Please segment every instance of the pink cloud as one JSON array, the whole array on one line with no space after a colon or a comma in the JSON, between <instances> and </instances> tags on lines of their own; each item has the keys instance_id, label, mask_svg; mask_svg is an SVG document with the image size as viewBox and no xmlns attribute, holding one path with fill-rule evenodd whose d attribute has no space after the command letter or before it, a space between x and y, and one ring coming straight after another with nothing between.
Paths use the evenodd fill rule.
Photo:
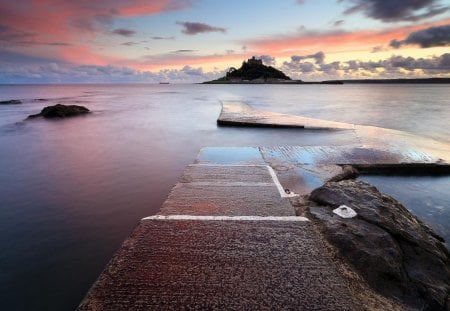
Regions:
<instances>
[{"instance_id":1,"label":"pink cloud","mask_svg":"<svg viewBox=\"0 0 450 311\"><path fill-rule=\"evenodd\" d=\"M149 15L167 11L178 10L192 5L191 1L171 0L149 1L142 0L132 1L118 0L114 1L106 0L93 1L89 0L23 0L21 1L6 1L2 2L0 13L0 44L10 50L18 50L22 53L31 54L37 52L28 47L37 45L40 53L44 53L42 45L46 43L58 43L48 47L47 52L48 56L57 60L63 60L76 63L86 62L87 58L103 63L101 56L96 54L90 46L84 43L80 47L80 42L86 42L93 39L96 35L110 31L113 19L122 16ZM82 49L87 54L75 54Z\"/></svg>"},{"instance_id":2,"label":"pink cloud","mask_svg":"<svg viewBox=\"0 0 450 311\"><path fill-rule=\"evenodd\" d=\"M297 34L263 38L254 40L246 41L244 44L254 50L280 57L290 55L294 52L312 50L323 50L327 52L332 52L346 50L370 50L370 47L388 45L393 39L405 37L409 33L427 28L431 26L436 26L448 24L450 19L446 19L438 22L418 25L395 28L391 28L386 30L364 30L352 32L343 31L319 32L313 32L303 31Z\"/></svg>"}]
</instances>

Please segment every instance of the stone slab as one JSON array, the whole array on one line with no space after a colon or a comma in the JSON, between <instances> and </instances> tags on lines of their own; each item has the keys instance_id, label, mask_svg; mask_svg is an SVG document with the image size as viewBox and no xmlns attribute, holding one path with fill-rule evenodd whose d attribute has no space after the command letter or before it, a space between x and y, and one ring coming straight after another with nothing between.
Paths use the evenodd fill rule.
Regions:
<instances>
[{"instance_id":1,"label":"stone slab","mask_svg":"<svg viewBox=\"0 0 450 311\"><path fill-rule=\"evenodd\" d=\"M236 310L272 310L277 309L306 310L356 310L347 283L337 272L333 262L326 254L326 250L308 222L252 221L201 221L147 220L140 224L114 257L80 306L78 310L177 310L181 309Z\"/></svg>"}]
</instances>

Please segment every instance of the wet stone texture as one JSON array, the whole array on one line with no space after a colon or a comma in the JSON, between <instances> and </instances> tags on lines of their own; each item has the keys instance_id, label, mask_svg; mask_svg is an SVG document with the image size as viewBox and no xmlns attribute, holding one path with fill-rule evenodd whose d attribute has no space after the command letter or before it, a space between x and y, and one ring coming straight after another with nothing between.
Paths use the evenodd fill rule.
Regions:
<instances>
[{"instance_id":1,"label":"wet stone texture","mask_svg":"<svg viewBox=\"0 0 450 311\"><path fill-rule=\"evenodd\" d=\"M361 273L370 285L384 295L396 298L415 308L422 310L450 310L450 255L441 238L407 210L396 200L379 192L376 188L364 182L351 180L346 180L338 182L330 182L312 192L309 199L321 206L310 207L310 212L320 225L327 240L337 248L342 256ZM341 205L346 205L355 210L358 214L355 218L345 219L333 214L332 210Z\"/></svg>"},{"instance_id":2,"label":"wet stone texture","mask_svg":"<svg viewBox=\"0 0 450 311\"><path fill-rule=\"evenodd\" d=\"M323 245L308 222L240 221L176 221L144 220L120 249L80 306L78 310L162 310L166 309L259 310L358 310L350 293L346 282L337 272Z\"/></svg>"}]
</instances>

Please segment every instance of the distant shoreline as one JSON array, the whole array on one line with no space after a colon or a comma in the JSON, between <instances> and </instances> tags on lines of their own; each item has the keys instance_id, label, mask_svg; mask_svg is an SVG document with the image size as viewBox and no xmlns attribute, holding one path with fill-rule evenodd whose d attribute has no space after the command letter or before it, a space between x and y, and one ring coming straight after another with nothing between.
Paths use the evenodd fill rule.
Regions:
<instances>
[{"instance_id":1,"label":"distant shoreline","mask_svg":"<svg viewBox=\"0 0 450 311\"><path fill-rule=\"evenodd\" d=\"M336 80L314 81L291 80L281 81L277 81L263 82L259 81L255 82L249 81L218 81L216 80L204 82L200 84L271 84L294 85L300 85L304 84L308 85L313 84L330 84L334 85L351 84L450 84L450 78L416 78L410 79L401 78L397 79L364 79Z\"/></svg>"}]
</instances>

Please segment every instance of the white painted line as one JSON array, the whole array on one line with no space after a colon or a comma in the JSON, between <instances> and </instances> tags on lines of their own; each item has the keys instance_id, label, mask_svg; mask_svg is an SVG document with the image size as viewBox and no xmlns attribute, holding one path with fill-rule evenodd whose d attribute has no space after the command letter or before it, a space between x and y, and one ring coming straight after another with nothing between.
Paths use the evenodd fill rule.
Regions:
<instances>
[{"instance_id":1,"label":"white painted line","mask_svg":"<svg viewBox=\"0 0 450 311\"><path fill-rule=\"evenodd\" d=\"M206 216L184 215L155 215L153 216L146 217L141 220L186 220L209 221L269 221L302 222L309 221L309 219L305 217L297 216Z\"/></svg>"},{"instance_id":2,"label":"white painted line","mask_svg":"<svg viewBox=\"0 0 450 311\"><path fill-rule=\"evenodd\" d=\"M264 167L268 169L270 175L278 190L281 197L285 198L298 197L299 195L292 192L286 193L285 189L284 189L279 181L275 172L271 166L267 165L240 165L218 164L192 164L188 166L199 166L220 167Z\"/></svg>"},{"instance_id":3,"label":"white painted line","mask_svg":"<svg viewBox=\"0 0 450 311\"><path fill-rule=\"evenodd\" d=\"M276 185L281 197L286 198L294 197L298 197L299 195L292 192L286 193L285 189L284 189L279 181L275 172L271 166L266 166L269 171L270 175L271 175L273 180L275 184Z\"/></svg>"},{"instance_id":4,"label":"white painted line","mask_svg":"<svg viewBox=\"0 0 450 311\"><path fill-rule=\"evenodd\" d=\"M201 166L218 167L266 167L269 165L259 164L225 164L207 163L198 163L194 164L187 165L189 166Z\"/></svg>"},{"instance_id":5,"label":"white painted line","mask_svg":"<svg viewBox=\"0 0 450 311\"><path fill-rule=\"evenodd\" d=\"M220 181L198 182L194 181L196 182L191 182L187 183L190 185L201 186L224 186L228 187L235 186L239 186L258 187L272 187L275 185L271 182L267 183L263 182L240 182Z\"/></svg>"}]
</instances>

